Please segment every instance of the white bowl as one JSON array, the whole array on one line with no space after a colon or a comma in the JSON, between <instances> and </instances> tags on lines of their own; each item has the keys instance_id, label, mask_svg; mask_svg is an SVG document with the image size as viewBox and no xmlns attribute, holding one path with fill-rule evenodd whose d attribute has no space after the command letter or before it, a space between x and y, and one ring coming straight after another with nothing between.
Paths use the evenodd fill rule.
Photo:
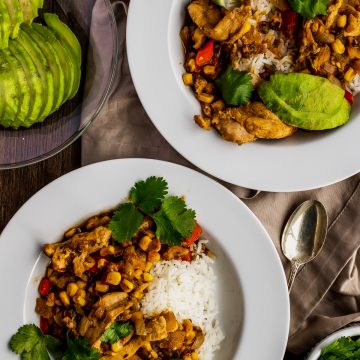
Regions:
<instances>
[{"instance_id":1,"label":"white bowl","mask_svg":"<svg viewBox=\"0 0 360 360\"><path fill-rule=\"evenodd\" d=\"M307 360L316 360L320 359L321 351L337 339L343 337L345 337L360 336L360 326L356 325L340 330L339 330L333 333L325 338L313 348L306 359Z\"/></svg>"}]
</instances>

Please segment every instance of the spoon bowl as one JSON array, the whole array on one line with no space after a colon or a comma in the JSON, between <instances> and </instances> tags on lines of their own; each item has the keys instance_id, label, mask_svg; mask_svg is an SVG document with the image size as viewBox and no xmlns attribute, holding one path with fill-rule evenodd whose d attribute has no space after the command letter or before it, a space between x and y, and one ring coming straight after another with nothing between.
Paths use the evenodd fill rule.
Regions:
<instances>
[{"instance_id":1,"label":"spoon bowl","mask_svg":"<svg viewBox=\"0 0 360 360\"><path fill-rule=\"evenodd\" d=\"M291 271L288 283L289 292L299 267L314 259L319 253L325 241L328 222L326 210L323 205L323 204L316 200L307 200L295 209L295 210L290 217L285 227L282 235L281 244L282 250L285 256L291 263Z\"/></svg>"}]
</instances>

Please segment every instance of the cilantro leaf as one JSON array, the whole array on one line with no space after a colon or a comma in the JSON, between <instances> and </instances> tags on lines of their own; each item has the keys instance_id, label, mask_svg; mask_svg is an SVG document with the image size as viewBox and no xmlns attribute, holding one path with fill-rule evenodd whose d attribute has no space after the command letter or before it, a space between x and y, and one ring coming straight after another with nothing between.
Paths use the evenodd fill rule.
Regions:
<instances>
[{"instance_id":1,"label":"cilantro leaf","mask_svg":"<svg viewBox=\"0 0 360 360\"><path fill-rule=\"evenodd\" d=\"M115 322L105 331L101 339L103 341L112 344L116 343L118 340L129 335L133 330L133 325L129 322L122 323L116 322Z\"/></svg>"},{"instance_id":2,"label":"cilantro leaf","mask_svg":"<svg viewBox=\"0 0 360 360\"><path fill-rule=\"evenodd\" d=\"M161 206L161 202L167 194L168 186L166 181L161 177L152 176L143 181L138 181L133 187L130 192L130 198L133 203L141 210L146 213L150 213L156 210Z\"/></svg>"},{"instance_id":3,"label":"cilantro leaf","mask_svg":"<svg viewBox=\"0 0 360 360\"><path fill-rule=\"evenodd\" d=\"M360 338L342 337L337 339L325 348L322 351L319 360L354 360L359 359L360 351Z\"/></svg>"},{"instance_id":4,"label":"cilantro leaf","mask_svg":"<svg viewBox=\"0 0 360 360\"><path fill-rule=\"evenodd\" d=\"M221 93L223 98L228 105L239 106L246 104L249 100L253 91L252 78L248 72L233 70L230 65L227 69L215 82Z\"/></svg>"},{"instance_id":5,"label":"cilantro leaf","mask_svg":"<svg viewBox=\"0 0 360 360\"><path fill-rule=\"evenodd\" d=\"M184 200L178 197L174 196L170 196L163 201L162 208L170 221L174 229L183 237L190 237L195 226L195 211L187 208Z\"/></svg>"},{"instance_id":6,"label":"cilantro leaf","mask_svg":"<svg viewBox=\"0 0 360 360\"><path fill-rule=\"evenodd\" d=\"M300 14L305 18L308 19L312 19L317 15L326 15L327 13L327 8L329 1L330 0L289 0L289 2L293 10Z\"/></svg>"},{"instance_id":7,"label":"cilantro leaf","mask_svg":"<svg viewBox=\"0 0 360 360\"><path fill-rule=\"evenodd\" d=\"M131 238L136 232L140 226L143 220L144 216L137 210L133 204L129 203L124 203L126 204L121 204L117 211L116 210L108 226L112 233L114 238L119 242L130 240Z\"/></svg>"},{"instance_id":8,"label":"cilantro leaf","mask_svg":"<svg viewBox=\"0 0 360 360\"><path fill-rule=\"evenodd\" d=\"M30 325L25 325L19 328L16 334L12 336L10 342L10 346L11 350L17 354L30 353L37 344L42 341L42 334L39 328L36 325L32 324Z\"/></svg>"},{"instance_id":9,"label":"cilantro leaf","mask_svg":"<svg viewBox=\"0 0 360 360\"><path fill-rule=\"evenodd\" d=\"M160 209L160 210L152 216L154 220L156 225L156 235L160 240L163 243L170 245L181 245L182 236L174 228L170 220L165 213L164 209Z\"/></svg>"},{"instance_id":10,"label":"cilantro leaf","mask_svg":"<svg viewBox=\"0 0 360 360\"><path fill-rule=\"evenodd\" d=\"M83 339L74 339L68 338L67 341L67 345L68 349L67 350L62 358L62 360L96 360L100 359L101 355L98 351L94 349L89 347L88 342L87 340Z\"/></svg>"},{"instance_id":11,"label":"cilantro leaf","mask_svg":"<svg viewBox=\"0 0 360 360\"><path fill-rule=\"evenodd\" d=\"M49 335L45 335L44 337L45 339L46 347L48 351L52 356L55 360L61 360L64 352L65 351L65 347L63 343L59 340Z\"/></svg>"}]
</instances>

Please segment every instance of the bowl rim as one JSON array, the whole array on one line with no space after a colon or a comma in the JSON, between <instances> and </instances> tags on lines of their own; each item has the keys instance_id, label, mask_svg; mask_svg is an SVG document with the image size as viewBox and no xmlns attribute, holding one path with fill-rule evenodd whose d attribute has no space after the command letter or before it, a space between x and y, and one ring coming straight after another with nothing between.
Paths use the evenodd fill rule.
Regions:
<instances>
[{"instance_id":1,"label":"bowl rim","mask_svg":"<svg viewBox=\"0 0 360 360\"><path fill-rule=\"evenodd\" d=\"M326 337L318 343L315 346L310 352L306 358L304 359L307 360L317 360L320 358L321 352L322 350L333 342L337 339L344 336L349 337L356 336L360 336L360 325L351 325L351 326L336 331Z\"/></svg>"},{"instance_id":2,"label":"bowl rim","mask_svg":"<svg viewBox=\"0 0 360 360\"><path fill-rule=\"evenodd\" d=\"M110 94L113 83L115 78L118 73L119 43L119 33L120 32L116 31L117 27L117 23L114 11L114 8L111 3L111 0L103 0L108 8L112 28L116 30L112 32L114 33L113 42L114 51L112 55L112 59L111 70L108 82L105 90L99 103L98 107L87 124L77 131L68 139L65 142L51 150L41 155L34 158L28 160L22 161L12 164L0 164L0 170L6 170L19 168L35 164L44 160L48 159L53 156L59 153L75 142L79 138L83 135L83 134L90 126L95 120L102 109Z\"/></svg>"}]
</instances>

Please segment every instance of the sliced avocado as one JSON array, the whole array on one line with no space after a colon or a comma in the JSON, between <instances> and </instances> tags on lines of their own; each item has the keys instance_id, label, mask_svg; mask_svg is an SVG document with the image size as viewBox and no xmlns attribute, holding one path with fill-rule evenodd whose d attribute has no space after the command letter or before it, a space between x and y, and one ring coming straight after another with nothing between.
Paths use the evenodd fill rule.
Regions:
<instances>
[{"instance_id":1,"label":"sliced avocado","mask_svg":"<svg viewBox=\"0 0 360 360\"><path fill-rule=\"evenodd\" d=\"M53 107L54 101L54 79L46 60L42 52L35 42L21 29L18 38L16 39L24 48L34 63L38 72L39 73L43 89L43 93L46 97L46 101L44 103L40 113L40 117L45 118L50 114Z\"/></svg>"},{"instance_id":2,"label":"sliced avocado","mask_svg":"<svg viewBox=\"0 0 360 360\"><path fill-rule=\"evenodd\" d=\"M53 76L54 82L54 100L52 109L51 113L57 110L63 102L64 98L64 85L65 81L64 72L60 64L59 58L56 52L50 43L46 39L44 36L40 34L31 27L33 26L23 25L22 29L37 45L42 52L46 60L50 70ZM37 24L33 24L34 27ZM38 27L42 27L39 24Z\"/></svg>"},{"instance_id":3,"label":"sliced avocado","mask_svg":"<svg viewBox=\"0 0 360 360\"><path fill-rule=\"evenodd\" d=\"M10 127L15 117L18 110L18 85L13 72L11 63L7 59L2 51L0 51L0 86L1 96L3 100L3 107L1 111L0 124L5 127Z\"/></svg>"},{"instance_id":4,"label":"sliced avocado","mask_svg":"<svg viewBox=\"0 0 360 360\"><path fill-rule=\"evenodd\" d=\"M0 49L3 49L8 47L8 43L11 32L11 26L10 15L7 7L4 1L0 1Z\"/></svg>"},{"instance_id":5,"label":"sliced avocado","mask_svg":"<svg viewBox=\"0 0 360 360\"><path fill-rule=\"evenodd\" d=\"M24 70L27 80L29 84L31 101L29 105L29 111L28 118L30 125L40 120L40 115L43 105L46 101L46 96L42 85L40 76L38 72L34 63L24 48L19 42L14 40L10 40L9 45L9 50L17 59L21 64Z\"/></svg>"},{"instance_id":6,"label":"sliced avocado","mask_svg":"<svg viewBox=\"0 0 360 360\"><path fill-rule=\"evenodd\" d=\"M25 73L21 64L11 53L8 49L4 49L3 52L4 55L12 66L13 73L16 79L18 87L17 94L18 92L18 107L16 115L14 120L11 127L17 128L21 126L27 126L27 119L30 108L30 104L31 100L29 84L26 78Z\"/></svg>"},{"instance_id":7,"label":"sliced avocado","mask_svg":"<svg viewBox=\"0 0 360 360\"><path fill-rule=\"evenodd\" d=\"M11 35L9 35L13 38L16 38L18 34L20 27L20 26L24 20L23 17L22 11L18 0L4 0L7 6L10 17L11 25Z\"/></svg>"},{"instance_id":8,"label":"sliced avocado","mask_svg":"<svg viewBox=\"0 0 360 360\"><path fill-rule=\"evenodd\" d=\"M60 62L60 64L65 76L64 102L69 98L72 93L74 85L75 75L75 71L77 71L76 64L73 64L71 56L68 50L63 46L50 29L37 23L33 23L32 28L40 34L46 39L47 44L53 47L57 54Z\"/></svg>"},{"instance_id":9,"label":"sliced avocado","mask_svg":"<svg viewBox=\"0 0 360 360\"><path fill-rule=\"evenodd\" d=\"M328 79L312 75L300 73L283 74L279 73L270 77L270 81L265 82L258 87L258 92L265 105L280 117L285 122L296 127L309 130L319 130L330 129L342 125L348 121L350 116L351 108L344 98L344 90L330 82Z\"/></svg>"},{"instance_id":10,"label":"sliced avocado","mask_svg":"<svg viewBox=\"0 0 360 360\"><path fill-rule=\"evenodd\" d=\"M23 14L24 23L29 24L31 24L34 18L38 16L38 7L36 6L35 5L33 0L18 0Z\"/></svg>"},{"instance_id":11,"label":"sliced avocado","mask_svg":"<svg viewBox=\"0 0 360 360\"><path fill-rule=\"evenodd\" d=\"M74 54L80 66L82 57L80 44L76 36L66 24L62 22L56 14L48 13L44 13L44 19L47 26L54 31L55 35L59 38L60 41L67 43L70 49Z\"/></svg>"}]
</instances>

